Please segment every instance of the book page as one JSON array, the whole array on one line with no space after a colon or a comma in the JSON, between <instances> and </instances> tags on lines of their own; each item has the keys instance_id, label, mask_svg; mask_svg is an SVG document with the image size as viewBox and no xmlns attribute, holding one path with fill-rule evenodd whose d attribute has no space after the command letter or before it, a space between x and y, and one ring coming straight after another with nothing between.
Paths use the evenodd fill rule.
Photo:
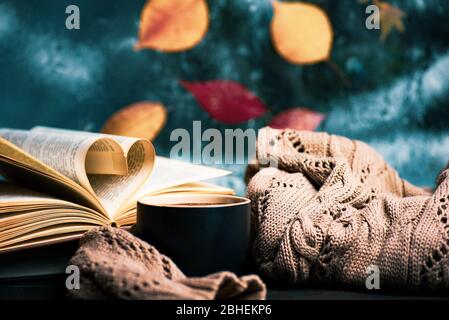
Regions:
<instances>
[{"instance_id":1,"label":"book page","mask_svg":"<svg viewBox=\"0 0 449 320\"><path fill-rule=\"evenodd\" d=\"M109 223L107 219L99 213L89 208L65 201L19 186L4 181L0 181L0 250L8 246L22 243L27 240L21 240L23 237L30 240L35 239L38 233L47 229L50 233L61 228L69 224L78 226L79 227L104 225Z\"/></svg>"},{"instance_id":2,"label":"book page","mask_svg":"<svg viewBox=\"0 0 449 320\"><path fill-rule=\"evenodd\" d=\"M224 187L209 183L203 182L193 182L179 185L167 188L155 192L150 195L156 195L170 193L198 193L211 194L230 195L234 195L235 191L229 188Z\"/></svg>"},{"instance_id":3,"label":"book page","mask_svg":"<svg viewBox=\"0 0 449 320\"><path fill-rule=\"evenodd\" d=\"M232 172L205 166L197 165L186 162L175 160L157 156L155 162L154 168L151 175L139 192L125 204L117 214L115 218L119 225L130 225L136 223L136 203L139 199L144 197L166 193L183 193L181 192L191 193L234 194L234 190L227 188L199 181L221 177L229 174Z\"/></svg>"},{"instance_id":4,"label":"book page","mask_svg":"<svg viewBox=\"0 0 449 320\"><path fill-rule=\"evenodd\" d=\"M5 209L9 210L12 205L16 205L20 204L29 203L37 204L42 203L48 204L49 203L66 203L62 200L58 199L51 196L45 195L35 191L3 181L0 181L0 213ZM0 215L0 220L2 217Z\"/></svg>"},{"instance_id":5,"label":"book page","mask_svg":"<svg viewBox=\"0 0 449 320\"><path fill-rule=\"evenodd\" d=\"M65 232L55 236L45 236L31 239L24 241L8 246L0 248L0 254L17 251L25 249L34 248L65 242L78 239L83 235L83 232Z\"/></svg>"},{"instance_id":6,"label":"book page","mask_svg":"<svg viewBox=\"0 0 449 320\"><path fill-rule=\"evenodd\" d=\"M156 158L154 168L152 173L148 180L138 193L136 198L139 198L175 186L216 178L230 174L231 172L224 170L205 166L197 165L186 162L158 156Z\"/></svg>"},{"instance_id":7,"label":"book page","mask_svg":"<svg viewBox=\"0 0 449 320\"><path fill-rule=\"evenodd\" d=\"M54 226L50 226L37 231L24 234L2 242L0 249L0 253L5 252L12 250L16 250L21 247L23 248L27 247L31 247L41 240L46 238L48 243L61 241L65 238L69 236L73 235L78 238L87 231L98 225L93 224L71 223L67 223L56 227Z\"/></svg>"},{"instance_id":8,"label":"book page","mask_svg":"<svg viewBox=\"0 0 449 320\"><path fill-rule=\"evenodd\" d=\"M86 187L90 188L97 197L108 213L112 221L116 213L124 203L137 192L148 178L152 171L155 155L154 148L149 140L130 137L110 135L106 134L57 129L41 127L36 127L31 131L37 131L43 134L48 134L66 135L79 139L87 139L91 144L87 154L83 153L80 158L76 159L77 163L84 163L79 159L85 156L86 170L89 165L92 167L100 167L105 165L105 163L106 153L117 152L116 149L111 150L110 146L98 146L98 143L103 142L115 143L118 147L124 162L124 174L111 170L106 170L82 171L88 184ZM102 151L105 155L101 157L97 154L101 153ZM110 160L110 164L114 161Z\"/></svg>"},{"instance_id":9,"label":"book page","mask_svg":"<svg viewBox=\"0 0 449 320\"><path fill-rule=\"evenodd\" d=\"M101 134L99 133L82 132L41 127L37 127L30 131L38 132L42 134L62 136L65 135L70 139L79 141L77 143L72 141L72 145L80 147L78 158L73 160L78 166L77 173L83 176L83 182L86 181L86 188L89 188L97 197L108 213L112 221L116 213L124 203L138 191L150 175L153 168L155 153L153 146L149 140L130 137ZM124 169L120 167L121 172L110 170L105 170L105 160L109 154L117 153L117 149L113 148L114 143L118 146L120 154L124 162L114 163L114 159L110 159L109 163L113 166L124 166ZM86 168L98 168L95 170L83 170L79 164L86 163ZM90 145L86 153L85 146L80 152L81 146ZM103 143L103 145L98 145L98 143ZM103 156L98 154L103 152ZM86 141L81 142L82 138ZM106 142L110 144L105 146Z\"/></svg>"},{"instance_id":10,"label":"book page","mask_svg":"<svg viewBox=\"0 0 449 320\"><path fill-rule=\"evenodd\" d=\"M0 135L4 138L15 144L20 148L85 188L89 188L89 183L86 176L86 172L93 173L101 173L126 174L126 162L123 152L118 144L111 140L103 139L81 132L49 129L41 127L38 127L30 131L6 129L0 130ZM100 162L103 166L99 166Z\"/></svg>"},{"instance_id":11,"label":"book page","mask_svg":"<svg viewBox=\"0 0 449 320\"><path fill-rule=\"evenodd\" d=\"M151 172L155 156L154 149L149 140L128 137L124 137L94 133L40 127L36 127L29 131L6 129L0 130L0 135L14 143L33 156L82 187L98 199L105 211L111 219L125 201L134 195L147 179Z\"/></svg>"},{"instance_id":12,"label":"book page","mask_svg":"<svg viewBox=\"0 0 449 320\"><path fill-rule=\"evenodd\" d=\"M29 137L23 144L23 149L40 159L46 162L52 167L72 178L76 178L81 179L85 177L84 173L97 174L108 174L127 175L126 155L118 142L113 139L100 134L96 133L40 127L35 127L29 133ZM62 162L57 152L65 155Z\"/></svg>"},{"instance_id":13,"label":"book page","mask_svg":"<svg viewBox=\"0 0 449 320\"><path fill-rule=\"evenodd\" d=\"M38 160L26 153L21 149L23 145L24 139L27 135L27 131L18 130L15 132L3 129L0 129L0 155L11 160L16 162L21 163L31 168L44 173L53 177L63 180L68 178L61 174L59 172Z\"/></svg>"},{"instance_id":14,"label":"book page","mask_svg":"<svg viewBox=\"0 0 449 320\"><path fill-rule=\"evenodd\" d=\"M154 160L154 151L150 144L146 144L139 142L135 142L130 148L127 155L128 174L126 176L112 175L88 175L89 180L95 193L102 203L111 214L112 219L129 199L133 199L152 172Z\"/></svg>"},{"instance_id":15,"label":"book page","mask_svg":"<svg viewBox=\"0 0 449 320\"><path fill-rule=\"evenodd\" d=\"M9 180L18 182L23 185L38 187L43 191L60 196L63 199L76 202L94 209L100 212L104 212L103 208L96 198L82 187L64 175L37 159L33 157L12 143L0 137L0 174Z\"/></svg>"}]
</instances>

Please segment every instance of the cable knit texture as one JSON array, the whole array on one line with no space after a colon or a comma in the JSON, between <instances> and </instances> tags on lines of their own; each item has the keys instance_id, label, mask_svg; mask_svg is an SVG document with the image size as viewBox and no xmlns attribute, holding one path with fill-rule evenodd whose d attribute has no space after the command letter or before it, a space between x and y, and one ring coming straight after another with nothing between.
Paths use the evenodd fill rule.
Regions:
<instances>
[{"instance_id":1,"label":"cable knit texture","mask_svg":"<svg viewBox=\"0 0 449 320\"><path fill-rule=\"evenodd\" d=\"M80 242L80 247L69 263L78 266L80 270L80 290L68 290L68 297L78 299L264 299L266 295L266 287L259 277L253 275L238 277L234 274L229 272L221 272L203 277L195 278L187 278L169 258L161 254L152 246L142 241L124 230L110 227L101 227L88 232L83 236Z\"/></svg>"},{"instance_id":2,"label":"cable knit texture","mask_svg":"<svg viewBox=\"0 0 449 320\"><path fill-rule=\"evenodd\" d=\"M253 246L254 259L259 270L267 279L294 284L307 282L357 288L364 288L370 266L378 266L381 288L442 290L449 291L449 170L443 171L439 177L434 193L415 186L400 178L396 171L389 167L379 154L362 142L323 133L305 132L265 128L259 135L257 164L248 170L252 177L248 187L248 194L252 202ZM277 167L261 168L268 163L275 163Z\"/></svg>"}]
</instances>

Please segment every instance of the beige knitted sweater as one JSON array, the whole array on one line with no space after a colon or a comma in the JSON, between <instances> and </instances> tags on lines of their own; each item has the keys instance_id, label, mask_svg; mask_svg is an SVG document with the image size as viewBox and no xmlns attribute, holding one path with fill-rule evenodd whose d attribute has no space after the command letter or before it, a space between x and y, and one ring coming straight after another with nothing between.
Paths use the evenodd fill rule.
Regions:
<instances>
[{"instance_id":1,"label":"beige knitted sweater","mask_svg":"<svg viewBox=\"0 0 449 320\"><path fill-rule=\"evenodd\" d=\"M438 179L437 187L432 194L401 179L395 170L389 167L379 154L364 143L324 133L302 132L264 128L259 136L258 145L258 166L269 163L276 164L278 168L251 169L252 174L258 171L248 185L248 194L252 201L253 243L253 253L259 272L269 279L294 284L309 282L364 288L370 267L374 266L379 269L380 288L449 290L449 170L442 172Z\"/></svg>"},{"instance_id":2,"label":"beige knitted sweater","mask_svg":"<svg viewBox=\"0 0 449 320\"><path fill-rule=\"evenodd\" d=\"M232 273L224 271L202 277L186 277L170 258L160 253L156 248L141 240L124 230L110 227L100 227L87 232L80 241L80 247L72 258L69 264L77 266L80 272L80 282L79 289L67 290L68 298L83 299L200 299L265 299L266 291L264 283L256 275L251 275L239 277Z\"/></svg>"}]
</instances>

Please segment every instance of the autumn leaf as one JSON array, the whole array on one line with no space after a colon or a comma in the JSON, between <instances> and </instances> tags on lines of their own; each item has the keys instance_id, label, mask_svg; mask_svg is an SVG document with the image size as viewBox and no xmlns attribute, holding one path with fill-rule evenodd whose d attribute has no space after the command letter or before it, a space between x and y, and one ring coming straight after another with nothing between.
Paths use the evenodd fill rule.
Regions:
<instances>
[{"instance_id":1,"label":"autumn leaf","mask_svg":"<svg viewBox=\"0 0 449 320\"><path fill-rule=\"evenodd\" d=\"M186 50L192 48L200 42L207 32L209 21L208 12L208 8L205 0L149 0L144 7L141 16L139 35L139 40L135 47L137 49L145 48L158 50L166 52L177 52Z\"/></svg>"},{"instance_id":2,"label":"autumn leaf","mask_svg":"<svg viewBox=\"0 0 449 320\"><path fill-rule=\"evenodd\" d=\"M102 133L143 138L154 140L159 132L164 127L167 117L167 113L165 108L162 104L153 102L137 102L120 110L111 116L105 123L101 131Z\"/></svg>"},{"instance_id":3,"label":"autumn leaf","mask_svg":"<svg viewBox=\"0 0 449 320\"><path fill-rule=\"evenodd\" d=\"M227 124L238 124L260 116L267 112L267 108L259 98L237 82L224 80L214 80L216 81L196 82L191 82L181 81L182 85L191 92L203 109L214 119Z\"/></svg>"},{"instance_id":4,"label":"autumn leaf","mask_svg":"<svg viewBox=\"0 0 449 320\"><path fill-rule=\"evenodd\" d=\"M385 41L392 30L395 29L400 32L404 32L405 28L402 19L406 15L403 11L396 7L386 2L377 2L380 12L381 35L380 37L381 41Z\"/></svg>"},{"instance_id":5,"label":"autumn leaf","mask_svg":"<svg viewBox=\"0 0 449 320\"><path fill-rule=\"evenodd\" d=\"M271 25L271 36L275 47L279 54L289 62L297 64L311 64L323 61L328 60L331 52L333 37L333 30L329 19L327 15L322 9L315 5L301 2L288 2L288 3L273 1L274 13Z\"/></svg>"},{"instance_id":6,"label":"autumn leaf","mask_svg":"<svg viewBox=\"0 0 449 320\"><path fill-rule=\"evenodd\" d=\"M312 131L316 129L325 118L325 115L311 110L306 108L301 108L301 107L284 111L280 113L274 117L269 125L270 127L278 129L285 129L287 128L297 130L305 130Z\"/></svg>"}]
</instances>

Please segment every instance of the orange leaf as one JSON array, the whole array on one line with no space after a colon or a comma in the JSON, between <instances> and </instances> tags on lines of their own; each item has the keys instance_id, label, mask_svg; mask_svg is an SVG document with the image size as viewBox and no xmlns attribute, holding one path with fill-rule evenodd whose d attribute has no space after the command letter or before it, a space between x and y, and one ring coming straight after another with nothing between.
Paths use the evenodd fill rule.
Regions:
<instances>
[{"instance_id":1,"label":"orange leaf","mask_svg":"<svg viewBox=\"0 0 449 320\"><path fill-rule=\"evenodd\" d=\"M167 113L164 106L158 103L150 102L138 102L124 108L112 115L105 123L101 131L102 133L110 134L143 138L154 140L159 132L165 124L167 116Z\"/></svg>"},{"instance_id":2,"label":"orange leaf","mask_svg":"<svg viewBox=\"0 0 449 320\"><path fill-rule=\"evenodd\" d=\"M306 3L292 2L285 3L273 1L274 10L274 14L271 25L271 36L275 47L279 54L291 63L300 64L311 64L323 61L328 60L331 52L333 37L333 30L329 19L327 15L322 9L315 5Z\"/></svg>"},{"instance_id":3,"label":"orange leaf","mask_svg":"<svg viewBox=\"0 0 449 320\"><path fill-rule=\"evenodd\" d=\"M396 29L400 32L404 32L405 28L402 19L406 15L403 11L396 7L386 2L379 2L378 4L380 11L381 35L380 37L382 41L386 40L392 29Z\"/></svg>"},{"instance_id":4,"label":"orange leaf","mask_svg":"<svg viewBox=\"0 0 449 320\"><path fill-rule=\"evenodd\" d=\"M169 52L174 52L183 51L191 48L198 44L207 32L209 20L208 15L208 8L205 0L149 0L144 7L142 11L139 34L139 41L134 48L139 49L146 48Z\"/></svg>"}]
</instances>

